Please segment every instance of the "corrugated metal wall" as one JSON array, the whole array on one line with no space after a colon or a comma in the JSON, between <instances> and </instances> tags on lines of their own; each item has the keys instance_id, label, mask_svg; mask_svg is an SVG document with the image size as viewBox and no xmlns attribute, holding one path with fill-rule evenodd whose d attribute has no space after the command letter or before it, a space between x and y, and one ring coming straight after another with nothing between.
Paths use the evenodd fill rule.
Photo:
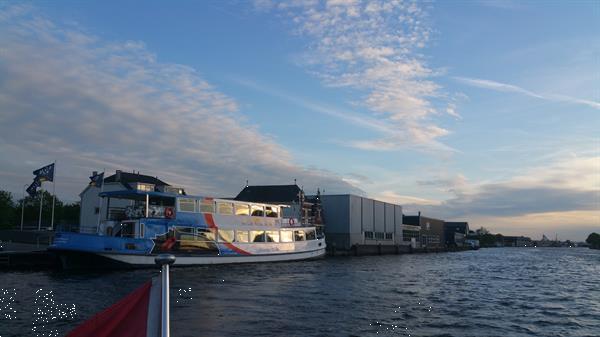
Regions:
<instances>
[{"instance_id":1,"label":"corrugated metal wall","mask_svg":"<svg viewBox=\"0 0 600 337\"><path fill-rule=\"evenodd\" d=\"M348 249L355 244L382 244L386 245L402 243L402 206L396 205L354 195L322 195L322 202L325 224L325 232L329 243L335 242L336 249ZM369 240L365 241L363 232L394 233L394 240Z\"/></svg>"}]
</instances>

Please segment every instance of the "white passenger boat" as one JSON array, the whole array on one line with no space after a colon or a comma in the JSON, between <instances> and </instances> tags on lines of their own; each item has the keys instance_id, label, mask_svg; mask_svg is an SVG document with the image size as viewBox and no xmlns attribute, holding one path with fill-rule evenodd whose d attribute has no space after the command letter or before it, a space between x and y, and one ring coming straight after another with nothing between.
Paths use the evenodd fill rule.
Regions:
<instances>
[{"instance_id":1,"label":"white passenger boat","mask_svg":"<svg viewBox=\"0 0 600 337\"><path fill-rule=\"evenodd\" d=\"M320 227L301 221L298 217L282 217L287 206L193 196L155 191L125 190L99 193L107 205L107 220L100 222L97 233L93 234L57 232L53 243L48 249L58 253L65 267L112 265L127 266L151 266L158 254L169 253L176 256L176 265L192 265L303 260L321 257L325 254L325 238ZM126 207L110 207L111 203L121 205Z\"/></svg>"}]
</instances>

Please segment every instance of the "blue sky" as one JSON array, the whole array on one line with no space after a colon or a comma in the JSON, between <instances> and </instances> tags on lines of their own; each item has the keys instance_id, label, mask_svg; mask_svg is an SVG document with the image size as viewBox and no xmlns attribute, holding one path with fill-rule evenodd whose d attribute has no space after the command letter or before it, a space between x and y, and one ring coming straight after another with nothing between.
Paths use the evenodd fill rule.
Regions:
<instances>
[{"instance_id":1,"label":"blue sky","mask_svg":"<svg viewBox=\"0 0 600 337\"><path fill-rule=\"evenodd\" d=\"M473 1L469 2L319 1L265 2L225 1L177 2L84 2L0 3L0 187L18 194L31 177L29 171L57 159L58 193L65 200L76 200L91 170L136 170L157 176L199 194L234 195L249 180L251 184L291 183L295 177L309 194L319 187L327 193L356 193L404 205L406 214L420 210L432 217L470 221L472 227L484 226L501 233L539 237L543 234L581 240L600 225L600 4L591 1L551 2Z\"/></svg>"}]
</instances>

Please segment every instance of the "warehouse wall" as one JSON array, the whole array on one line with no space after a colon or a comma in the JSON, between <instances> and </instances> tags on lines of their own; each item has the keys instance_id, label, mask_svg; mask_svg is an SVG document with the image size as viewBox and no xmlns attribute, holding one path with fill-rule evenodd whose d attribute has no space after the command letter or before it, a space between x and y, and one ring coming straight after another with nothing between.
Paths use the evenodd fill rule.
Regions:
<instances>
[{"instance_id":1,"label":"warehouse wall","mask_svg":"<svg viewBox=\"0 0 600 337\"><path fill-rule=\"evenodd\" d=\"M402 206L353 195L322 195L322 202L325 225L325 232L328 244L335 244L336 249L349 249L354 245L386 245L405 244L402 240ZM386 233L393 233L393 239L378 237ZM364 237L366 231L372 238Z\"/></svg>"}]
</instances>

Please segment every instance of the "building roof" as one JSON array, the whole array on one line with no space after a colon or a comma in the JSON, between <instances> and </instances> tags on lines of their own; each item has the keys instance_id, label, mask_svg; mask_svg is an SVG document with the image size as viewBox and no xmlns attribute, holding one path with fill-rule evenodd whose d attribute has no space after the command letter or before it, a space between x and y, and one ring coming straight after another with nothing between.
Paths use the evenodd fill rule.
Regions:
<instances>
[{"instance_id":1,"label":"building roof","mask_svg":"<svg viewBox=\"0 0 600 337\"><path fill-rule=\"evenodd\" d=\"M444 222L444 220L434 218L426 217L422 215L418 214L420 215L403 215L403 224L409 225L420 226L422 221L439 222Z\"/></svg>"},{"instance_id":2,"label":"building roof","mask_svg":"<svg viewBox=\"0 0 600 337\"><path fill-rule=\"evenodd\" d=\"M297 202L299 198L299 194L302 190L296 185L265 185L261 186L247 186L233 199L235 200L255 202L274 203L284 203Z\"/></svg>"},{"instance_id":3,"label":"building roof","mask_svg":"<svg viewBox=\"0 0 600 337\"><path fill-rule=\"evenodd\" d=\"M128 189L132 189L132 186L129 184L137 183L141 183L152 184L156 186L171 186L156 177L154 177L137 173L133 173L120 171L117 171L116 173L104 179L105 183L119 182L124 185Z\"/></svg>"}]
</instances>

